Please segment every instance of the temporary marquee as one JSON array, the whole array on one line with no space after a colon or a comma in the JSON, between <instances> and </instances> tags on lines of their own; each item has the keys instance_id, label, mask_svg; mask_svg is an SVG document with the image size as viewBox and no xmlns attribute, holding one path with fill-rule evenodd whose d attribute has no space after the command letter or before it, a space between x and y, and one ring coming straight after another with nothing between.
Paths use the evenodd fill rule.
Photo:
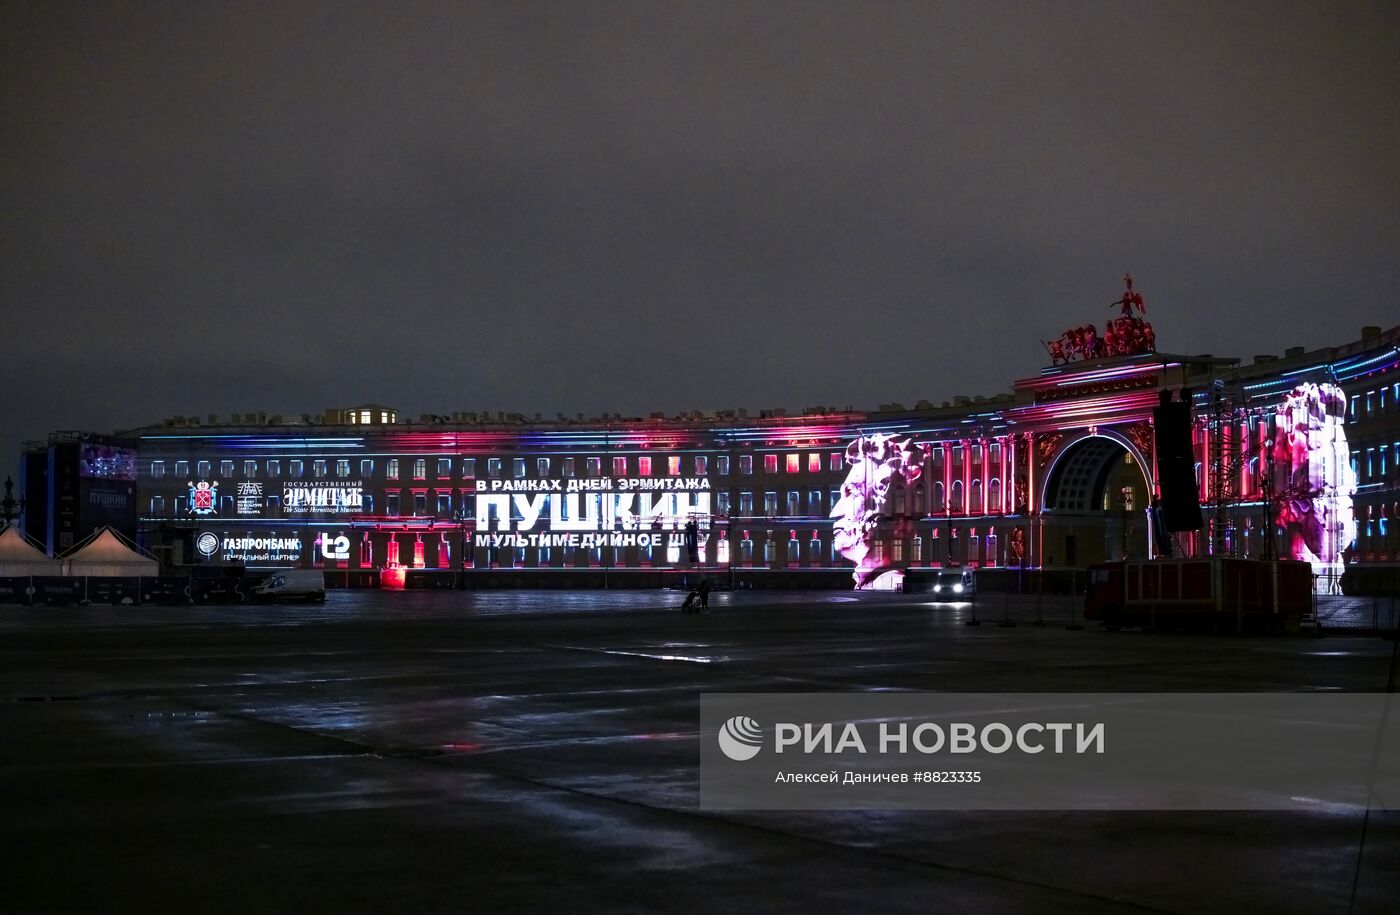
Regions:
<instances>
[{"instance_id":1,"label":"temporary marquee","mask_svg":"<svg viewBox=\"0 0 1400 915\"><path fill-rule=\"evenodd\" d=\"M56 576L62 574L62 565L60 561L47 555L44 550L22 532L17 525L11 524L0 531L0 577L15 577L36 575L45 576Z\"/></svg>"},{"instance_id":2,"label":"temporary marquee","mask_svg":"<svg viewBox=\"0 0 1400 915\"><path fill-rule=\"evenodd\" d=\"M154 557L138 548L110 528L102 528L62 556L63 574L71 576L120 577L139 576L156 576L159 571L159 563Z\"/></svg>"}]
</instances>

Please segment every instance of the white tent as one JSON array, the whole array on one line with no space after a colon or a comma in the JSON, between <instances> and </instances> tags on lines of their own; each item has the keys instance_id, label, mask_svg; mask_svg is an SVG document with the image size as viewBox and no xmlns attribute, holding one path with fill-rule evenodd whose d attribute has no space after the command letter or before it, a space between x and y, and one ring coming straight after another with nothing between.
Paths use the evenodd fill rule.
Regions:
<instances>
[{"instance_id":1,"label":"white tent","mask_svg":"<svg viewBox=\"0 0 1400 915\"><path fill-rule=\"evenodd\" d=\"M136 576L156 576L160 570L158 561L109 528L104 527L62 556L64 574L71 576L123 577Z\"/></svg>"},{"instance_id":2,"label":"white tent","mask_svg":"<svg viewBox=\"0 0 1400 915\"><path fill-rule=\"evenodd\" d=\"M17 525L12 524L0 531L0 577L16 577L36 575L58 576L62 574L62 565L60 560L50 557L33 541L20 531Z\"/></svg>"}]
</instances>

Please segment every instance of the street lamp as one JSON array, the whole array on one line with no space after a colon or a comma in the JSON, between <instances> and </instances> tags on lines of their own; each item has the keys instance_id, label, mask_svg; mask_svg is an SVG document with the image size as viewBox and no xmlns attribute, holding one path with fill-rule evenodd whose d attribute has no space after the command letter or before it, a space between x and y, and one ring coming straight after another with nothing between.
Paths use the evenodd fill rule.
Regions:
<instances>
[{"instance_id":1,"label":"street lamp","mask_svg":"<svg viewBox=\"0 0 1400 915\"><path fill-rule=\"evenodd\" d=\"M465 574L469 532L469 523L470 519L467 510L463 509L458 511L455 517L459 530L460 544L457 567L457 590L465 590L466 584Z\"/></svg>"},{"instance_id":2,"label":"street lamp","mask_svg":"<svg viewBox=\"0 0 1400 915\"><path fill-rule=\"evenodd\" d=\"M0 501L0 516L6 526L25 512L25 498L15 499L13 495L14 480L7 476L4 482L4 497Z\"/></svg>"},{"instance_id":3,"label":"street lamp","mask_svg":"<svg viewBox=\"0 0 1400 915\"><path fill-rule=\"evenodd\" d=\"M1121 487L1120 492L1122 538L1122 550L1124 558L1128 558L1129 550L1129 514L1133 509L1133 488L1129 485Z\"/></svg>"}]
</instances>

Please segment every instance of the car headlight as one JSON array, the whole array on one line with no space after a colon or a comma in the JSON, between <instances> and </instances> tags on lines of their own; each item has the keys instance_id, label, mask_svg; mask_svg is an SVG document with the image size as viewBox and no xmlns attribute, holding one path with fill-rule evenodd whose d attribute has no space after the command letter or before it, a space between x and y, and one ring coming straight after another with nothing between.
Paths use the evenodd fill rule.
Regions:
<instances>
[{"instance_id":1,"label":"car headlight","mask_svg":"<svg viewBox=\"0 0 1400 915\"><path fill-rule=\"evenodd\" d=\"M955 593L961 593L963 590L963 584L956 584L952 586Z\"/></svg>"},{"instance_id":2,"label":"car headlight","mask_svg":"<svg viewBox=\"0 0 1400 915\"><path fill-rule=\"evenodd\" d=\"M942 591L942 585L934 585L932 591L938 593Z\"/></svg>"}]
</instances>

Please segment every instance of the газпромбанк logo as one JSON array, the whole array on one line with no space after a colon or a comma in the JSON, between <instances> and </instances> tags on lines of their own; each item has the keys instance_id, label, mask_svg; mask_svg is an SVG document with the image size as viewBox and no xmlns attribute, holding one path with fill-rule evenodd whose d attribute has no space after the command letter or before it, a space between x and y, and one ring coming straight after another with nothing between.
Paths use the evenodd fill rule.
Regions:
<instances>
[{"instance_id":1,"label":"\u0433\u0430\u0437\u043f\u0440\u043e\u043c\u0431\u0430\u043d\u043a logo","mask_svg":"<svg viewBox=\"0 0 1400 915\"><path fill-rule=\"evenodd\" d=\"M754 719L744 716L734 716L727 720L718 733L718 743L723 753L733 761L745 761L754 757L761 750L762 740L762 728Z\"/></svg>"}]
</instances>

